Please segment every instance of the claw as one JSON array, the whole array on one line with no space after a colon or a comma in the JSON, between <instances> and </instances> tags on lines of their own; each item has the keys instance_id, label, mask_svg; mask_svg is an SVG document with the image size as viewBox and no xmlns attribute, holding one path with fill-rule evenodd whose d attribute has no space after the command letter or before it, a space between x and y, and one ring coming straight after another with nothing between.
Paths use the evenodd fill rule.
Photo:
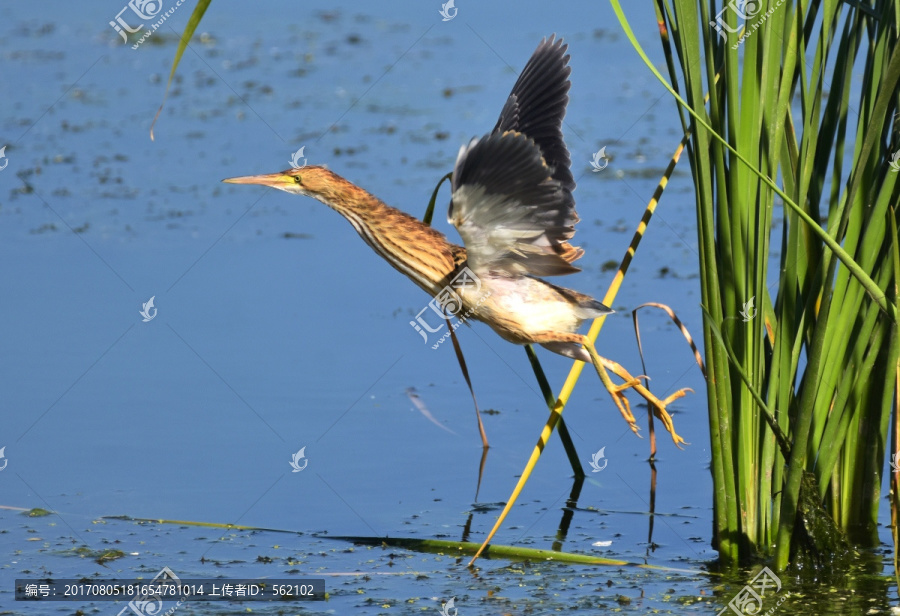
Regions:
<instances>
[{"instance_id":1,"label":"claw","mask_svg":"<svg viewBox=\"0 0 900 616\"><path fill-rule=\"evenodd\" d=\"M630 408L630 404L627 398L621 391L628 388L627 383L619 386L615 386L608 390L612 397L614 402L619 410L622 416L629 425L633 432L639 436L639 429Z\"/></svg>"},{"instance_id":2,"label":"claw","mask_svg":"<svg viewBox=\"0 0 900 616\"><path fill-rule=\"evenodd\" d=\"M689 388L683 388L678 390L664 400L662 404L666 405L675 400L686 396L686 392L694 393L693 389Z\"/></svg>"},{"instance_id":3,"label":"claw","mask_svg":"<svg viewBox=\"0 0 900 616\"><path fill-rule=\"evenodd\" d=\"M636 388L635 390L647 400L654 415L663 422L666 429L672 437L676 445L681 449L681 444L689 444L675 432L673 421L671 417L666 410L666 406L674 400L684 397L688 391L693 392L691 388L682 388L661 401L658 398L648 391L643 392Z\"/></svg>"},{"instance_id":4,"label":"claw","mask_svg":"<svg viewBox=\"0 0 900 616\"><path fill-rule=\"evenodd\" d=\"M641 385L640 377L636 377L623 383L619 385L614 385L610 393L614 392L617 394L622 391L635 387L637 385Z\"/></svg>"},{"instance_id":5,"label":"claw","mask_svg":"<svg viewBox=\"0 0 900 616\"><path fill-rule=\"evenodd\" d=\"M642 385L641 379L650 379L644 375L635 377L630 374L619 364L606 359L599 356L590 341L585 338L584 346L591 356L597 373L623 417L634 433L638 435L638 427L631 411L629 402L623 392L631 388L647 401L654 415L663 422L666 429L670 434L675 444L680 448L682 444L689 444L675 432L673 420L665 408L672 401L685 396L688 391L694 392L689 388L683 388L673 393L662 401ZM614 384L607 372L607 367L625 381L619 385Z\"/></svg>"}]
</instances>

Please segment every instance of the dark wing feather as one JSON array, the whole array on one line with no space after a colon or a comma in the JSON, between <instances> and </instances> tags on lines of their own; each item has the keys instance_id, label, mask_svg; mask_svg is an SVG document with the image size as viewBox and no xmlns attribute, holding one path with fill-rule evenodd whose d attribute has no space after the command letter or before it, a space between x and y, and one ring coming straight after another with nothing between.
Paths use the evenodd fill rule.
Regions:
<instances>
[{"instance_id":1,"label":"dark wing feather","mask_svg":"<svg viewBox=\"0 0 900 616\"><path fill-rule=\"evenodd\" d=\"M569 274L580 270L569 263L583 253L566 242L574 233L574 225L577 221L571 192L553 177L534 140L520 133L491 133L480 140L473 140L461 149L453 174L449 221L458 229L466 248L470 267L476 272L489 270L540 276Z\"/></svg>"},{"instance_id":2,"label":"dark wing feather","mask_svg":"<svg viewBox=\"0 0 900 616\"><path fill-rule=\"evenodd\" d=\"M567 105L571 69L568 65L567 45L553 35L548 39L542 40L521 73L506 102L493 132L518 131L533 139L540 149L546 163L553 171L552 177L560 182L563 187L571 191L576 187L570 170L571 160L563 138L561 128Z\"/></svg>"},{"instance_id":3,"label":"dark wing feather","mask_svg":"<svg viewBox=\"0 0 900 616\"><path fill-rule=\"evenodd\" d=\"M584 251L569 244L578 220L572 195L575 184L570 168L571 161L561 131L570 88L567 46L554 35L540 43L517 80L492 133L461 148L454 171L449 219L458 229L466 247L470 265L477 268L540 276L567 274L580 271L571 265Z\"/></svg>"}]
</instances>

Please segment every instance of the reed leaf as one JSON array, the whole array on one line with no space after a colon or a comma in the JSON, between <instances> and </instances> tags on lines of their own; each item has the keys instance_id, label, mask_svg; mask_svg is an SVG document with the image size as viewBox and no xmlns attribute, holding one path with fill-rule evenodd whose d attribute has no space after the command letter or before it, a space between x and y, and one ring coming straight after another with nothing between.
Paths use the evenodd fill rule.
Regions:
<instances>
[{"instance_id":1,"label":"reed leaf","mask_svg":"<svg viewBox=\"0 0 900 616\"><path fill-rule=\"evenodd\" d=\"M792 563L820 565L854 551L822 547L842 544L831 528L861 546L877 545L877 520L881 479L898 362L896 220L888 211L900 196L893 152L899 152L900 54L897 44L900 8L888 0L859 3L824 0L808 3L785 0L733 3L699 0L653 0L669 79L663 78L638 43L617 0L610 0L628 38L650 69L669 91L690 140L688 151L696 200L711 442L715 545L724 564L735 565L763 555L780 570ZM712 83L707 102L702 95Z\"/></svg>"}]
</instances>

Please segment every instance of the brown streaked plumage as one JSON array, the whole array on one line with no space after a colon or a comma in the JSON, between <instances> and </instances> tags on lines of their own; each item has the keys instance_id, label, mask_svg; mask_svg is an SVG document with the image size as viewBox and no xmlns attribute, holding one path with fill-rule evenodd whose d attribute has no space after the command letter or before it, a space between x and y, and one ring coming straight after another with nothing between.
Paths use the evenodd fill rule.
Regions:
<instances>
[{"instance_id":1,"label":"brown streaked plumage","mask_svg":"<svg viewBox=\"0 0 900 616\"><path fill-rule=\"evenodd\" d=\"M335 210L351 223L365 242L396 269L407 276L428 293L435 296L445 284L449 276L466 258L465 248L450 243L443 234L402 211L387 205L370 193L323 167L307 166L303 168L267 175L233 178L223 181L238 184L261 184L289 192L312 196Z\"/></svg>"},{"instance_id":2,"label":"brown streaked plumage","mask_svg":"<svg viewBox=\"0 0 900 616\"><path fill-rule=\"evenodd\" d=\"M570 244L578 220L572 195L575 185L561 129L570 87L567 46L553 36L541 42L519 77L492 132L461 147L452 175L452 196L447 219L458 229L466 247L449 243L444 235L413 217L386 204L368 192L321 166L308 166L273 174L226 179L231 184L257 184L315 198L340 213L378 254L435 298L465 269L473 275L472 283L454 288L462 304L460 312L489 325L501 337L515 344L537 343L558 354L592 363L620 411L636 433L637 427L624 391L631 388L645 398L678 443L683 442L675 433L665 404L685 394L683 389L662 402L619 365L598 355L589 340L576 332L583 322L613 312L590 296L546 282L539 277L570 274L581 270L572 265L585 251ZM624 379L623 385L612 384L607 369Z\"/></svg>"}]
</instances>

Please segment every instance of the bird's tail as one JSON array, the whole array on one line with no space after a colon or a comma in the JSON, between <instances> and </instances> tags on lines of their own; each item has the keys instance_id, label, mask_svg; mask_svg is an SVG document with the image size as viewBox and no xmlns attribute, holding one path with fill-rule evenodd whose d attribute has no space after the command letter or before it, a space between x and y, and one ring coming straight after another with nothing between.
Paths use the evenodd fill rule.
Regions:
<instances>
[{"instance_id":1,"label":"bird's tail","mask_svg":"<svg viewBox=\"0 0 900 616\"><path fill-rule=\"evenodd\" d=\"M575 312L578 317L583 320L593 319L604 315L614 313L615 311L599 301L592 299L588 299L577 302Z\"/></svg>"}]
</instances>

